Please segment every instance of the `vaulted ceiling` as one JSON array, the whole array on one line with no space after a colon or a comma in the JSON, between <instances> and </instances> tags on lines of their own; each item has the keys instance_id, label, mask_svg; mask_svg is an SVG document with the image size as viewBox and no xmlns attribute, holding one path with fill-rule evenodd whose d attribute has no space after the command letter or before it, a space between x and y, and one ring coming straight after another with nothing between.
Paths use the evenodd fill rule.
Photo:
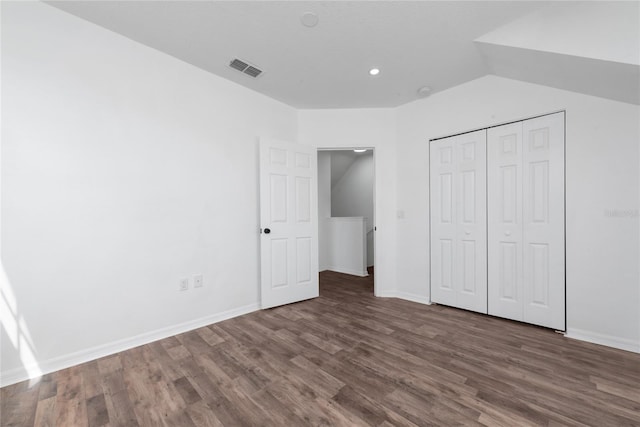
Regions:
<instances>
[{"instance_id":1,"label":"vaulted ceiling","mask_svg":"<svg viewBox=\"0 0 640 427\"><path fill-rule=\"evenodd\" d=\"M468 1L116 1L53 1L47 3L84 19L297 108L393 107L418 99L418 89L428 86L433 94L489 73L632 103L640 103L640 62L638 58L640 34L638 2L580 2ZM235 57L264 70L258 78L251 77L228 66ZM318 19L315 26L304 25L303 15L311 20ZM374 67L381 70L376 77L367 73Z\"/></svg>"}]
</instances>

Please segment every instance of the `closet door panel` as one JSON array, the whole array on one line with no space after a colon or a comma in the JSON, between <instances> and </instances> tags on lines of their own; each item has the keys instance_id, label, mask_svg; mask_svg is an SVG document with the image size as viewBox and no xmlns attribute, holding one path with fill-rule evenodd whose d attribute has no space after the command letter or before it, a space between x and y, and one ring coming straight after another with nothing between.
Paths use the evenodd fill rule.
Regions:
<instances>
[{"instance_id":1,"label":"closet door panel","mask_svg":"<svg viewBox=\"0 0 640 427\"><path fill-rule=\"evenodd\" d=\"M523 210L524 232L523 236L524 321L542 326L565 330L565 281L564 202L564 113L559 113L523 121Z\"/></svg>"},{"instance_id":2,"label":"closet door panel","mask_svg":"<svg viewBox=\"0 0 640 427\"><path fill-rule=\"evenodd\" d=\"M488 314L522 321L524 316L524 299L522 263L523 257L522 185L522 122L496 127L488 130L487 152L488 192L487 196L488 204Z\"/></svg>"},{"instance_id":3,"label":"closet door panel","mask_svg":"<svg viewBox=\"0 0 640 427\"><path fill-rule=\"evenodd\" d=\"M456 305L455 271L457 267L455 262L456 216L456 196L455 191L457 180L457 174L454 156L455 152L455 138L447 138L430 143L430 169L431 243L431 300L446 305Z\"/></svg>"},{"instance_id":4,"label":"closet door panel","mask_svg":"<svg viewBox=\"0 0 640 427\"><path fill-rule=\"evenodd\" d=\"M487 314L487 291L486 208L486 129L461 135L456 137L457 169L458 173L457 188L456 264L457 282L459 284L457 302L458 307Z\"/></svg>"},{"instance_id":5,"label":"closet door panel","mask_svg":"<svg viewBox=\"0 0 640 427\"><path fill-rule=\"evenodd\" d=\"M483 130L430 142L430 150L431 252L431 300L438 303L480 312L486 313L486 262L486 130Z\"/></svg>"}]
</instances>

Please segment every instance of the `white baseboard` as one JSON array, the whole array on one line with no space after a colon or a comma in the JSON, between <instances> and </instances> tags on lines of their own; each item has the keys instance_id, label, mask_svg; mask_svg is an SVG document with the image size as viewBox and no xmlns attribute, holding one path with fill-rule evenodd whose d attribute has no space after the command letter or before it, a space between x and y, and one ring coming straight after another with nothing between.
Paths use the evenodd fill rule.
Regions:
<instances>
[{"instance_id":1,"label":"white baseboard","mask_svg":"<svg viewBox=\"0 0 640 427\"><path fill-rule=\"evenodd\" d=\"M33 366L24 366L0 373L0 387L35 378L32 372L39 372L43 375L91 361L152 342L235 317L250 313L259 309L259 304L256 303L171 326L159 329L120 340L42 361Z\"/></svg>"},{"instance_id":2,"label":"white baseboard","mask_svg":"<svg viewBox=\"0 0 640 427\"><path fill-rule=\"evenodd\" d=\"M618 337L589 331L571 328L568 328L565 337L578 340L585 341L606 346L637 353L640 353L640 342L631 339Z\"/></svg>"},{"instance_id":3,"label":"white baseboard","mask_svg":"<svg viewBox=\"0 0 640 427\"><path fill-rule=\"evenodd\" d=\"M365 269L365 271L352 270L348 269L330 266L325 269L335 272L363 277L368 277L368 273Z\"/></svg>"},{"instance_id":4,"label":"white baseboard","mask_svg":"<svg viewBox=\"0 0 640 427\"><path fill-rule=\"evenodd\" d=\"M420 295L399 291L394 290L392 291L386 291L380 292L374 296L379 297L396 298L414 302L429 305L431 305L431 303L427 297Z\"/></svg>"},{"instance_id":5,"label":"white baseboard","mask_svg":"<svg viewBox=\"0 0 640 427\"><path fill-rule=\"evenodd\" d=\"M418 303L429 305L431 304L428 297L421 295L414 294L400 291L396 291L396 297L402 299Z\"/></svg>"},{"instance_id":6,"label":"white baseboard","mask_svg":"<svg viewBox=\"0 0 640 427\"><path fill-rule=\"evenodd\" d=\"M376 293L375 292L375 297L390 298L397 298L397 292L395 291L381 291Z\"/></svg>"}]
</instances>

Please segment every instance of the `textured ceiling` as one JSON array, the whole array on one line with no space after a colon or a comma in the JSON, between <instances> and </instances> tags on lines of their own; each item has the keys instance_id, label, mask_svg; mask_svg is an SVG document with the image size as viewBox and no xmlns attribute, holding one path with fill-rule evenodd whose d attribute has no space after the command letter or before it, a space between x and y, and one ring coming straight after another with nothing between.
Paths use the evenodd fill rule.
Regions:
<instances>
[{"instance_id":1,"label":"textured ceiling","mask_svg":"<svg viewBox=\"0 0 640 427\"><path fill-rule=\"evenodd\" d=\"M438 92L484 75L490 71L473 39L543 6L544 2L454 2L354 1L307 2L235 1L65 1L48 3L68 12L297 108L393 107L415 100L419 88L426 85ZM265 72L255 80L227 66L235 56L258 66ZM312 28L303 26L300 19L305 12L314 12L319 18L319 24ZM368 69L378 67L382 72L376 77L369 76Z\"/></svg>"},{"instance_id":2,"label":"textured ceiling","mask_svg":"<svg viewBox=\"0 0 640 427\"><path fill-rule=\"evenodd\" d=\"M511 78L636 104L640 103L640 22L639 2L405 1L83 1L51 1L47 3L203 69L297 108L338 108L393 107L416 100L418 88L429 86L434 93L489 74ZM236 57L263 69L257 80L227 66ZM318 24L312 28L302 25L301 17L309 11L317 16ZM379 76L369 76L368 70L373 67L381 69Z\"/></svg>"}]
</instances>

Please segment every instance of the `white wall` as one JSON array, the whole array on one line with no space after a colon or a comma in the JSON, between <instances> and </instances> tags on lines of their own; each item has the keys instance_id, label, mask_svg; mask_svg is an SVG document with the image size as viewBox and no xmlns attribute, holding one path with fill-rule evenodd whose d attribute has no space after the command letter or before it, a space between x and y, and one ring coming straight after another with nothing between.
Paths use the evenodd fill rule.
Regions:
<instances>
[{"instance_id":1,"label":"white wall","mask_svg":"<svg viewBox=\"0 0 640 427\"><path fill-rule=\"evenodd\" d=\"M297 137L296 110L39 2L2 3L2 263L5 270L0 311L7 329L2 330L2 377L5 384L35 372L55 369L259 307L258 180L258 135L291 140ZM178 279L203 273L204 288L178 292Z\"/></svg>"},{"instance_id":2,"label":"white wall","mask_svg":"<svg viewBox=\"0 0 640 427\"><path fill-rule=\"evenodd\" d=\"M328 220L331 216L331 152L327 151L320 151L317 156L318 160L318 218L319 230L318 235L319 271L323 271L327 269L329 265L330 247L329 225Z\"/></svg>"},{"instance_id":3,"label":"white wall","mask_svg":"<svg viewBox=\"0 0 640 427\"><path fill-rule=\"evenodd\" d=\"M374 165L373 152L369 151L364 153L358 153L355 160L336 184L331 188L331 212L333 217L365 217L367 221L367 266L371 266L374 264L373 253L374 199Z\"/></svg>"},{"instance_id":4,"label":"white wall","mask_svg":"<svg viewBox=\"0 0 640 427\"><path fill-rule=\"evenodd\" d=\"M364 217L333 217L327 220L328 228L328 247L329 245L328 265L327 270L343 273L364 277L368 276L366 260L366 246L365 242L366 232L366 221Z\"/></svg>"},{"instance_id":5,"label":"white wall","mask_svg":"<svg viewBox=\"0 0 640 427\"><path fill-rule=\"evenodd\" d=\"M395 109L354 109L348 110L338 109L336 110L299 110L298 117L299 142L321 148L342 148L365 147L375 148L375 200L376 238L375 270L376 296L395 296L396 288L396 247L396 212L395 208L396 190L396 151L395 146L396 132Z\"/></svg>"},{"instance_id":6,"label":"white wall","mask_svg":"<svg viewBox=\"0 0 640 427\"><path fill-rule=\"evenodd\" d=\"M639 169L638 162L640 134L638 106L492 76L488 76L436 94L429 98L397 108L398 135L397 140L397 206L406 216L398 221L397 257L398 292L425 298L429 298L428 205L428 139L559 110L566 109L566 181L567 321L568 335L640 352L640 280L638 266L639 247Z\"/></svg>"}]
</instances>

